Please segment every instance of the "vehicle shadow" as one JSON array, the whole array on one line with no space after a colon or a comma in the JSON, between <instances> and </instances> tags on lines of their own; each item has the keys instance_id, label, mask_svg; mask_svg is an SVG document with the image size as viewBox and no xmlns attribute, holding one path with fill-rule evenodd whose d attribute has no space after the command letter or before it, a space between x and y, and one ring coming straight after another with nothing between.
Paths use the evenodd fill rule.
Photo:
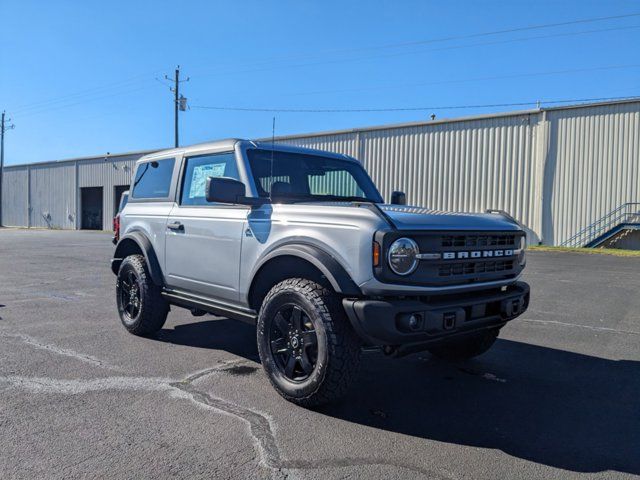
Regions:
<instances>
[{"instance_id":1,"label":"vehicle shadow","mask_svg":"<svg viewBox=\"0 0 640 480\"><path fill-rule=\"evenodd\" d=\"M554 467L577 472L600 472L610 470L640 475L640 362L612 360L508 340L499 339L489 352L476 359L456 364L439 361L425 353L397 360L387 358L379 353L367 352L363 355L361 373L345 401L318 409L319 413L379 429L447 443L501 450L515 457ZM173 330L162 330L159 340L204 348L221 349L257 361L254 327L229 320L212 320L178 326Z\"/></svg>"},{"instance_id":2,"label":"vehicle shadow","mask_svg":"<svg viewBox=\"0 0 640 480\"><path fill-rule=\"evenodd\" d=\"M172 344L226 351L235 355L243 357L259 363L259 358L256 341L256 330L255 326L241 322L224 318L216 318L204 315L203 320L187 324L179 324L172 329L162 328L153 339Z\"/></svg>"},{"instance_id":3,"label":"vehicle shadow","mask_svg":"<svg viewBox=\"0 0 640 480\"><path fill-rule=\"evenodd\" d=\"M579 472L600 472L609 470L640 474L640 362L616 361L508 340L498 340L490 352L476 359L458 364L451 364L435 360L427 354L394 362L379 357L365 360L358 385L347 400L338 405L325 407L321 412L344 420L414 436L450 443L501 450L509 455L557 468Z\"/></svg>"}]
</instances>

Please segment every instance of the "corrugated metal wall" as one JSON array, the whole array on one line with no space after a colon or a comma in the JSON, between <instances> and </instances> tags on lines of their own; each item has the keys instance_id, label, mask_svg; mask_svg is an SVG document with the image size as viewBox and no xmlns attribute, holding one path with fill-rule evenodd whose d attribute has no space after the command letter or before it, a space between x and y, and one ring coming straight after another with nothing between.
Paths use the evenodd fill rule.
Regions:
<instances>
[{"instance_id":1,"label":"corrugated metal wall","mask_svg":"<svg viewBox=\"0 0 640 480\"><path fill-rule=\"evenodd\" d=\"M623 203L640 201L640 102L614 105L585 107L577 109L548 111L546 120L549 125L549 149L545 164L544 221L542 232L546 244L559 244L617 207Z\"/></svg>"},{"instance_id":2,"label":"corrugated metal wall","mask_svg":"<svg viewBox=\"0 0 640 480\"><path fill-rule=\"evenodd\" d=\"M112 219L115 214L114 210L115 202L114 196L116 186L131 184L131 178L136 160L142 155L128 155L126 156L119 156L115 159L112 158L108 160L100 159L78 162L78 188L103 186L103 229L108 230L112 229Z\"/></svg>"},{"instance_id":3,"label":"corrugated metal wall","mask_svg":"<svg viewBox=\"0 0 640 480\"><path fill-rule=\"evenodd\" d=\"M4 169L3 179L2 200L2 210L3 224L7 226L27 226L29 221L28 216L28 183L29 173L28 168L22 167L8 167Z\"/></svg>"},{"instance_id":4,"label":"corrugated metal wall","mask_svg":"<svg viewBox=\"0 0 640 480\"><path fill-rule=\"evenodd\" d=\"M70 229L75 228L76 211L75 186L75 164L62 163L56 165L34 166L30 167L30 180L31 204L30 227L59 228Z\"/></svg>"},{"instance_id":5,"label":"corrugated metal wall","mask_svg":"<svg viewBox=\"0 0 640 480\"><path fill-rule=\"evenodd\" d=\"M80 228L81 202L81 187L103 187L103 230L111 230L115 204L115 186L129 185L135 162L142 154L127 155L95 158L72 161L35 164L7 167L4 172L3 191L3 223L7 226L20 226L69 229Z\"/></svg>"},{"instance_id":6,"label":"corrugated metal wall","mask_svg":"<svg viewBox=\"0 0 640 480\"><path fill-rule=\"evenodd\" d=\"M286 137L278 137L277 143L289 144L303 147L329 151L345 154L356 158L361 159L361 155L358 149L358 138L359 134L354 132L348 132L350 133L326 135L309 137L299 137L287 139Z\"/></svg>"},{"instance_id":7,"label":"corrugated metal wall","mask_svg":"<svg viewBox=\"0 0 640 480\"><path fill-rule=\"evenodd\" d=\"M640 102L635 101L496 115L468 119L383 128L376 128L303 136L278 137L277 142L343 153L358 158L369 172L387 200L393 190L405 190L409 203L440 210L477 211L496 208L508 211L530 229L530 240L557 245L622 203L640 200ZM49 212L53 226L72 228L79 226L79 187L103 186L103 227L109 230L113 211L115 186L129 184L134 162L141 154L132 154L50 164L6 168L3 198L5 224L27 225L29 190L31 199L31 226L47 226L42 214ZM31 184L27 181L31 168Z\"/></svg>"},{"instance_id":8,"label":"corrugated metal wall","mask_svg":"<svg viewBox=\"0 0 640 480\"><path fill-rule=\"evenodd\" d=\"M526 224L532 224L534 212L533 203L530 199L536 183L532 182L535 155L534 129L531 125L530 115L481 120L366 132L361 135L364 164L379 187L385 199L389 199L393 190L401 190L407 193L409 203L440 210L463 211L482 211L488 208L499 208L510 212Z\"/></svg>"}]
</instances>

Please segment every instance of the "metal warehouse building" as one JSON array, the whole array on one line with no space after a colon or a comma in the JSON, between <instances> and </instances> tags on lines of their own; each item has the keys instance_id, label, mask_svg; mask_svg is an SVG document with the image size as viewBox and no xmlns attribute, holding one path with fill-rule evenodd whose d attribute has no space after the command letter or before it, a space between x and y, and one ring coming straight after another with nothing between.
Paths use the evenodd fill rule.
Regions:
<instances>
[{"instance_id":1,"label":"metal warehouse building","mask_svg":"<svg viewBox=\"0 0 640 480\"><path fill-rule=\"evenodd\" d=\"M529 228L532 241L552 245L566 244L583 246L603 239L610 234L637 235L640 194L640 100L621 101L539 109L462 118L281 137L276 138L277 142L344 153L360 159L387 200L393 190L405 190L409 203L435 209L479 212L490 208L505 210ZM5 167L3 190L3 219L5 225L58 228L110 228L119 192L129 184L135 160L150 151Z\"/></svg>"}]
</instances>

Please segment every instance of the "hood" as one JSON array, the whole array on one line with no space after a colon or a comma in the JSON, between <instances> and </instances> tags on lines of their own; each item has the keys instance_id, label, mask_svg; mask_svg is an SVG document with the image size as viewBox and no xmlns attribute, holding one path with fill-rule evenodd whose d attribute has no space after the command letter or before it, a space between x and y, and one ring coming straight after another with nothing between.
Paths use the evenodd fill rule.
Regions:
<instances>
[{"instance_id":1,"label":"hood","mask_svg":"<svg viewBox=\"0 0 640 480\"><path fill-rule=\"evenodd\" d=\"M490 214L447 212L412 206L394 205L380 205L381 210L390 218L398 230L444 230L479 231L516 231L521 230L519 225L505 216L498 214Z\"/></svg>"}]
</instances>

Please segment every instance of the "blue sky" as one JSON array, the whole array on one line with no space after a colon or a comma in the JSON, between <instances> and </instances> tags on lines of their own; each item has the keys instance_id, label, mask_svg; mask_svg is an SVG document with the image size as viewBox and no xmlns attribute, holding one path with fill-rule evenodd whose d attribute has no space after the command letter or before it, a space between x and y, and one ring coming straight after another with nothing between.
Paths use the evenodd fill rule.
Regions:
<instances>
[{"instance_id":1,"label":"blue sky","mask_svg":"<svg viewBox=\"0 0 640 480\"><path fill-rule=\"evenodd\" d=\"M206 110L196 106L221 106L255 108L327 109L396 108L479 105L547 100L631 96L640 94L640 16L494 34L490 32L594 18L640 13L639 1L430 1L222 1L18 1L0 0L0 109L5 109L17 127L6 135L5 163L10 164L173 146L173 109L171 93L161 79L179 64L190 81L181 87L192 108L181 114L181 145L234 136L252 138L270 136L273 115L277 117L276 135L425 120L434 112L439 119L527 107L501 107L392 112L289 113Z\"/></svg>"}]
</instances>

